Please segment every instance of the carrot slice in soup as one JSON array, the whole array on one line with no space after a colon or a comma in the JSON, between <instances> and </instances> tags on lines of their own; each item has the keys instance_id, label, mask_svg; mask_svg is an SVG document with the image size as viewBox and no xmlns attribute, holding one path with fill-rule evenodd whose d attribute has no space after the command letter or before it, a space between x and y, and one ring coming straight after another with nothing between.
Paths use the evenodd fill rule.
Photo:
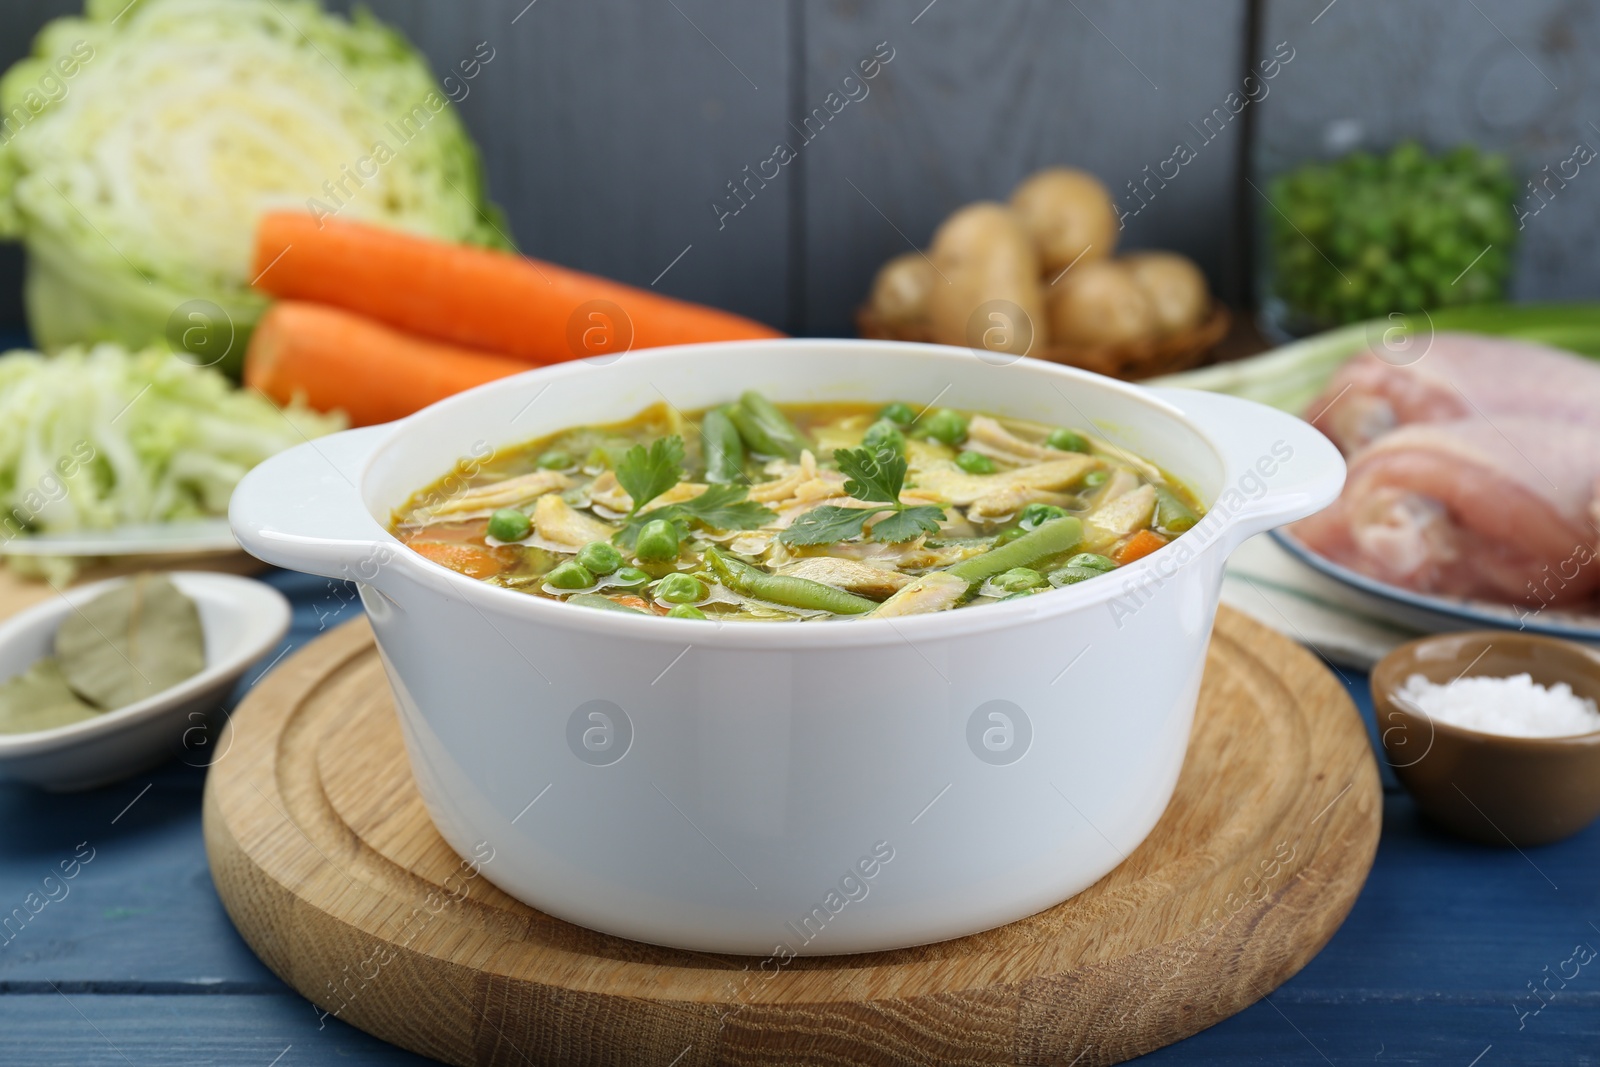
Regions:
<instances>
[{"instance_id":1,"label":"carrot slice in soup","mask_svg":"<svg viewBox=\"0 0 1600 1067\"><path fill-rule=\"evenodd\" d=\"M1147 528L1138 532L1113 553L1113 559L1119 566L1131 563L1146 556L1165 545L1167 540Z\"/></svg>"}]
</instances>

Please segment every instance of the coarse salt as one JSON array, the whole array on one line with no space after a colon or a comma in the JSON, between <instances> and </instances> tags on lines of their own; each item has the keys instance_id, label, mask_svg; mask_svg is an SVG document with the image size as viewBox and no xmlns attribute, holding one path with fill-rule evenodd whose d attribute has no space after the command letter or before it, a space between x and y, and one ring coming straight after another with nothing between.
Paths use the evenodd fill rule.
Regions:
<instances>
[{"instance_id":1,"label":"coarse salt","mask_svg":"<svg viewBox=\"0 0 1600 1067\"><path fill-rule=\"evenodd\" d=\"M1463 677L1444 685L1434 684L1420 674L1412 674L1398 695L1406 703L1438 721L1481 732L1520 737L1561 737L1600 731L1600 713L1594 700L1579 697L1566 682L1549 687L1534 683L1529 673L1506 677Z\"/></svg>"}]
</instances>

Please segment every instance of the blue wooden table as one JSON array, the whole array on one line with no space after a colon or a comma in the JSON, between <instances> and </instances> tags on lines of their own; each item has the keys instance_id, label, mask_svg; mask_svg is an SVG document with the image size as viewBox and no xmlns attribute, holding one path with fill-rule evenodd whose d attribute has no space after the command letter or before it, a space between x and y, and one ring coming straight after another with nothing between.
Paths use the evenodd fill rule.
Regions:
<instances>
[{"instance_id":1,"label":"blue wooden table","mask_svg":"<svg viewBox=\"0 0 1600 1067\"><path fill-rule=\"evenodd\" d=\"M154 772L93 792L58 797L17 785L0 785L0 917L20 907L27 919L0 948L0 1065L21 1067L171 1064L267 1067L424 1063L319 1012L265 969L234 932L213 889L202 842L199 807L205 771L176 761ZM1386 777L1384 833L1372 874L1348 921L1319 956L1268 999L1198 1035L1146 1058L1157 1064L1268 1064L1423 1063L1478 1067L1600 1064L1600 956L1580 965L1600 948L1600 824L1563 843L1522 852L1457 842L1423 824L1408 798ZM288 644L298 646L358 612L347 589L307 576L275 571L266 578L290 595L297 611ZM1372 726L1364 676L1344 677ZM63 861L76 877L60 881Z\"/></svg>"}]
</instances>

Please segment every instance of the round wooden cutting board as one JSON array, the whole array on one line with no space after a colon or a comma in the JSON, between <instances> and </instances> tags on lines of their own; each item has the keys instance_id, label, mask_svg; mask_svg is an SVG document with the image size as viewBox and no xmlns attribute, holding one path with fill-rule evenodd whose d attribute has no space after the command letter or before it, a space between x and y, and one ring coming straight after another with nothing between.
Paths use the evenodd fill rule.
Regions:
<instances>
[{"instance_id":1,"label":"round wooden cutting board","mask_svg":"<svg viewBox=\"0 0 1600 1067\"><path fill-rule=\"evenodd\" d=\"M430 822L410 775L387 684L366 621L352 622L305 648L258 685L234 716L205 789L205 836L217 890L244 938L273 970L329 1014L421 1054L459 1065L609 1064L624 1067L724 1065L987 1064L1087 1065L1119 1062L1183 1038L1244 1008L1293 975L1324 945L1349 911L1373 861L1381 822L1380 781L1364 727L1343 688L1309 653L1269 630L1225 608L1217 621L1187 760L1170 806L1150 837L1121 866L1078 897L1004 928L926 947L877 954L768 961L665 949L602 935L546 916L500 892L447 847Z\"/></svg>"}]
</instances>

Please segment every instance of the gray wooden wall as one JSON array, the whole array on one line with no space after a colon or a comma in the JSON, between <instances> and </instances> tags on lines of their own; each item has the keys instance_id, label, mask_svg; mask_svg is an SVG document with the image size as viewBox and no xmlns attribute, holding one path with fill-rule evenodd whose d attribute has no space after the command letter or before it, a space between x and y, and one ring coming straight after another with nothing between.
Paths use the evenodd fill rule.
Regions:
<instances>
[{"instance_id":1,"label":"gray wooden wall","mask_svg":"<svg viewBox=\"0 0 1600 1067\"><path fill-rule=\"evenodd\" d=\"M1130 190L1185 140L1197 155L1127 222L1127 247L1172 246L1196 258L1229 300L1249 300L1252 217L1265 206L1246 181L1353 138L1377 147L1409 134L1443 146L1467 138L1510 150L1527 173L1567 158L1578 138L1600 147L1599 5L1589 0L1239 0L542 0L369 0L369 6L417 40L441 74L485 40L497 51L459 108L485 155L492 195L508 210L516 240L532 254L730 308L803 334L842 334L880 261L928 238L945 213L974 198L1003 198L1030 169L1063 161L1095 171L1130 210L1141 205ZM1527 226L1520 286L1525 297L1600 296L1600 263L1591 236L1600 206L1600 176L1586 170ZM0 8L0 64L12 61L44 18L78 8L76 0L6 0ZM1260 99L1218 130L1202 124L1283 41L1294 51ZM893 56L840 112L802 137L803 122L876 50ZM734 215L727 183L745 180L783 142L797 151L774 180L746 185L748 202ZM16 250L0 253L0 326L18 323Z\"/></svg>"}]
</instances>

